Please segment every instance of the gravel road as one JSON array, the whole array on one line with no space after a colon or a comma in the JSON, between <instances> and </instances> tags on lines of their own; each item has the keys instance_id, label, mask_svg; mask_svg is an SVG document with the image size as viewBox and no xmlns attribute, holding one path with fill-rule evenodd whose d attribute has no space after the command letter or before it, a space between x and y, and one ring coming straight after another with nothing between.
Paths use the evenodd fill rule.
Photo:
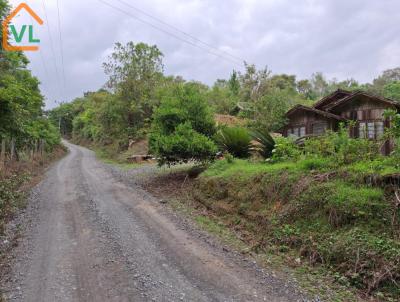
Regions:
<instances>
[{"instance_id":1,"label":"gravel road","mask_svg":"<svg viewBox=\"0 0 400 302\"><path fill-rule=\"evenodd\" d=\"M124 174L119 175L107 165L97 161L93 152L81 147L65 142L70 151L68 155L48 170L45 179L33 190L25 214L19 223L22 229L18 245L9 257L10 272L3 276L1 287L5 294L6 300L42 302L59 301L287 301L308 301L290 281L281 279L259 267L253 262L210 241L207 237L188 229L185 225L166 213L163 205L133 182L123 180Z\"/></svg>"}]
</instances>

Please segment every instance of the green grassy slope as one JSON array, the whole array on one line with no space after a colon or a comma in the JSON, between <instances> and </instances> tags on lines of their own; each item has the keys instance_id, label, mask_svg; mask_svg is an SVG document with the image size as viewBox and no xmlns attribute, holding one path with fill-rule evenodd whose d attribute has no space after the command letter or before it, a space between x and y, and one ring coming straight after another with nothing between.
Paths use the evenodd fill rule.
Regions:
<instances>
[{"instance_id":1,"label":"green grassy slope","mask_svg":"<svg viewBox=\"0 0 400 302\"><path fill-rule=\"evenodd\" d=\"M388 301L400 299L400 230L399 226L400 212L394 202L393 188L369 181L371 174L373 179L378 179L388 174L398 172L389 164L385 165L385 159L367 162L360 162L346 166L336 166L330 159L314 158L291 162L285 162L272 164L235 160L232 164L225 160L216 162L200 176L195 186L194 198L225 220L227 225L242 232L246 241L256 250L281 255L304 264L322 267L333 273L338 282Z\"/></svg>"}]
</instances>

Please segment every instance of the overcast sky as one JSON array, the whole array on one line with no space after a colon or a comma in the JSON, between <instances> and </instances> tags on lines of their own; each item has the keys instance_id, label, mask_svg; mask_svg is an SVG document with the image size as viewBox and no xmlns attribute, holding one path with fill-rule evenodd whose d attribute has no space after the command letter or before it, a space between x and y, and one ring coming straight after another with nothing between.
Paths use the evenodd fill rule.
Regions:
<instances>
[{"instance_id":1,"label":"overcast sky","mask_svg":"<svg viewBox=\"0 0 400 302\"><path fill-rule=\"evenodd\" d=\"M41 39L40 52L27 52L33 72L40 80L47 108L55 107L55 101L69 101L85 92L99 89L107 81L101 65L112 51L115 42L143 42L157 45L163 53L166 74L180 75L189 80L196 80L211 84L218 78L227 78L233 69L242 70L242 64L238 63L236 58L255 64L259 67L267 66L275 73L290 73L306 79L314 72L320 71L330 78L335 77L339 79L354 78L361 82L368 82L385 69L400 66L400 0L394 0L184 0L79 0L59 0L64 65L61 59L60 34L58 24L57 0L25 0L46 23L42 26L35 26L35 35ZM22 1L11 0L11 4L15 7ZM147 15L153 16L166 24L151 19ZM22 20L17 18L15 24ZM134 8L141 10L145 15Z\"/></svg>"}]
</instances>

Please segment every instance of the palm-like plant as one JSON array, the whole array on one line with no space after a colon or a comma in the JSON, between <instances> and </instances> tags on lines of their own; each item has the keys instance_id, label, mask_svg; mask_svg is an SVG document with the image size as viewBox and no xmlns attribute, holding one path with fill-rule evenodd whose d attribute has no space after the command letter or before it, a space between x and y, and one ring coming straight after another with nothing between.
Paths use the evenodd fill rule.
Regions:
<instances>
[{"instance_id":1,"label":"palm-like plant","mask_svg":"<svg viewBox=\"0 0 400 302\"><path fill-rule=\"evenodd\" d=\"M258 144L254 146L254 148L264 159L269 158L272 156L272 152L275 146L275 142L271 135L266 131L254 130L251 132L251 136Z\"/></svg>"},{"instance_id":2,"label":"palm-like plant","mask_svg":"<svg viewBox=\"0 0 400 302\"><path fill-rule=\"evenodd\" d=\"M246 158L250 157L252 148L251 137L247 129L240 127L223 127L218 131L214 137L215 141L221 150L221 151L228 152L235 157L240 158Z\"/></svg>"}]
</instances>

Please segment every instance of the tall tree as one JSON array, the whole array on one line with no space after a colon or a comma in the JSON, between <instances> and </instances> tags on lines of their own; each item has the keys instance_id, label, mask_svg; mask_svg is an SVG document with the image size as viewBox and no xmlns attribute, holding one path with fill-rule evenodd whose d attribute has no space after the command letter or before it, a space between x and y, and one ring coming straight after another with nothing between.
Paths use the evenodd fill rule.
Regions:
<instances>
[{"instance_id":1,"label":"tall tree","mask_svg":"<svg viewBox=\"0 0 400 302\"><path fill-rule=\"evenodd\" d=\"M44 102L39 87L39 82L37 78L33 76L28 68L29 61L25 55L21 52L9 52L4 50L0 44L0 139L9 138L16 139L17 146L26 146L29 142L39 138L46 139L50 145L57 142L57 133L44 116L43 110ZM0 0L0 19L2 19L7 15L9 7L7 1ZM1 22L0 24L0 33L3 30Z\"/></svg>"},{"instance_id":2,"label":"tall tree","mask_svg":"<svg viewBox=\"0 0 400 302\"><path fill-rule=\"evenodd\" d=\"M313 93L315 98L319 98L324 96L328 94L329 92L329 84L325 77L321 72L317 72L317 73L312 74L310 82L312 87Z\"/></svg>"},{"instance_id":3,"label":"tall tree","mask_svg":"<svg viewBox=\"0 0 400 302\"><path fill-rule=\"evenodd\" d=\"M214 108L216 113L223 114L230 114L235 107L238 101L238 97L239 89L236 93L232 89L232 84L231 79L227 81L219 79L214 84L207 94L208 103Z\"/></svg>"},{"instance_id":4,"label":"tall tree","mask_svg":"<svg viewBox=\"0 0 400 302\"><path fill-rule=\"evenodd\" d=\"M233 96L238 96L240 91L240 85L239 76L238 74L234 69L228 81L228 86Z\"/></svg>"},{"instance_id":5,"label":"tall tree","mask_svg":"<svg viewBox=\"0 0 400 302\"><path fill-rule=\"evenodd\" d=\"M395 81L385 85L383 88L383 95L388 98L390 98L396 100L400 102L400 81Z\"/></svg>"},{"instance_id":6,"label":"tall tree","mask_svg":"<svg viewBox=\"0 0 400 302\"><path fill-rule=\"evenodd\" d=\"M240 101L242 102L253 103L257 101L261 96L266 94L267 85L266 85L271 73L266 67L262 69L258 70L255 65L250 65L245 62L245 73L239 75L241 89L240 92Z\"/></svg>"},{"instance_id":7,"label":"tall tree","mask_svg":"<svg viewBox=\"0 0 400 302\"><path fill-rule=\"evenodd\" d=\"M306 99L313 99L314 97L313 88L311 83L308 79L304 79L297 82L297 91Z\"/></svg>"},{"instance_id":8,"label":"tall tree","mask_svg":"<svg viewBox=\"0 0 400 302\"><path fill-rule=\"evenodd\" d=\"M126 105L125 118L128 129L128 135L135 135L135 132L143 126L145 119L150 118L153 111L153 107L160 101L155 98L155 91L163 76L163 68L162 59L163 55L156 45L151 46L144 43L135 44L129 41L125 46L118 42L115 46L114 51L108 59L103 65L105 72L109 77L107 85L122 101Z\"/></svg>"},{"instance_id":9,"label":"tall tree","mask_svg":"<svg viewBox=\"0 0 400 302\"><path fill-rule=\"evenodd\" d=\"M393 82L400 81L400 67L396 67L398 68L389 69L384 71L383 72L380 76L373 80L372 85L367 85L367 89L374 93L379 95L383 95L384 93L384 87L389 84Z\"/></svg>"}]
</instances>

